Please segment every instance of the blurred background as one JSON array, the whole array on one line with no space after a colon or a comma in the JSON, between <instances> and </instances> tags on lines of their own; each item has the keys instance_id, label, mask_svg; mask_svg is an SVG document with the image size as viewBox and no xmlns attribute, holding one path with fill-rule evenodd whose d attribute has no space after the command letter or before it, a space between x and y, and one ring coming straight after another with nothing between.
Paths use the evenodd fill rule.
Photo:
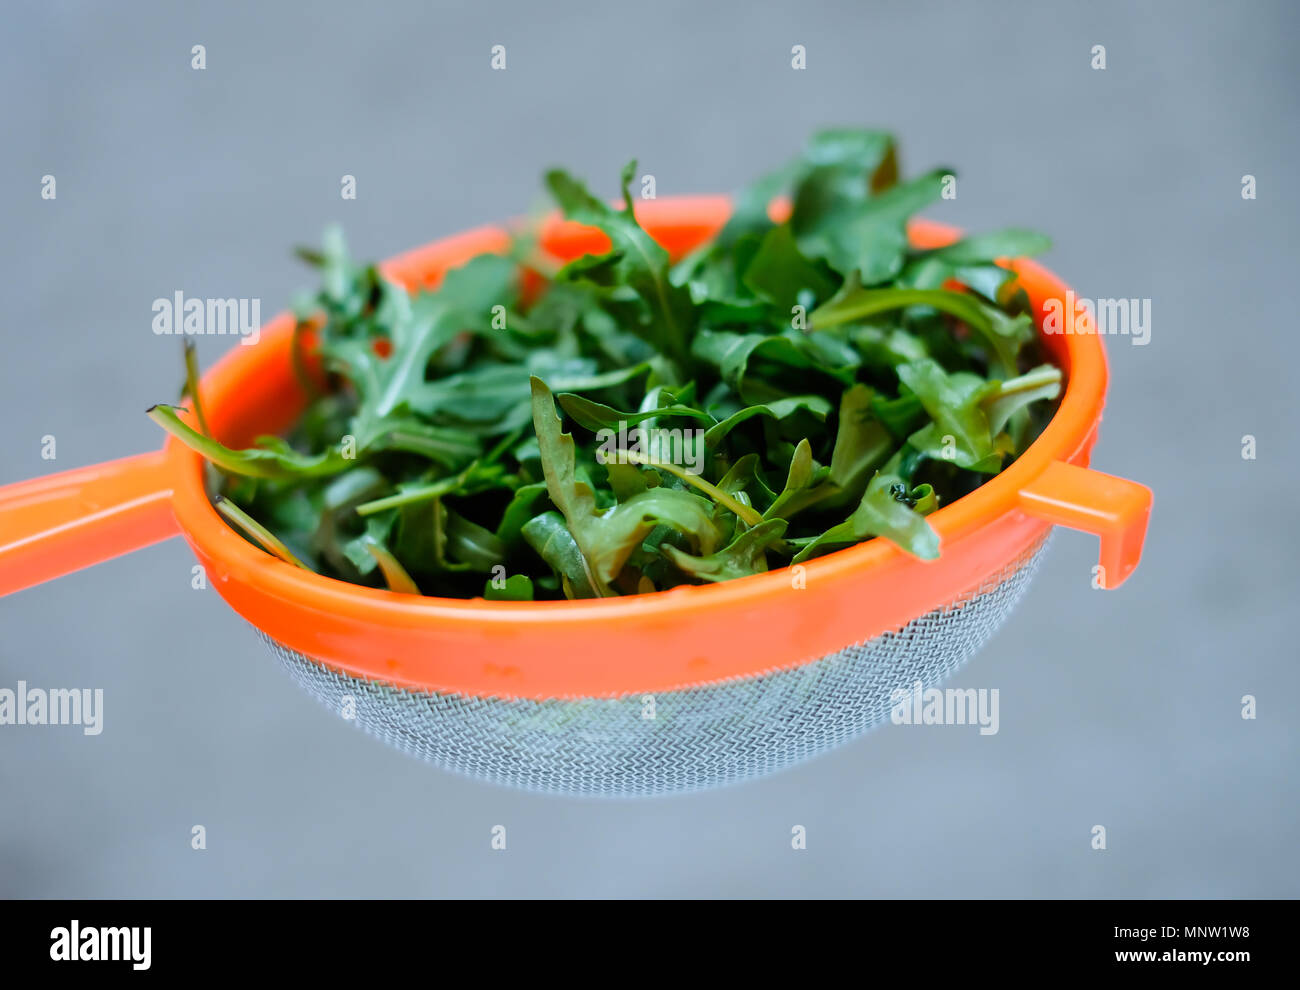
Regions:
<instances>
[{"instance_id":1,"label":"blurred background","mask_svg":"<svg viewBox=\"0 0 1300 990\"><path fill-rule=\"evenodd\" d=\"M180 341L151 333L151 300L172 295L260 297L266 320L313 280L289 250L340 220L358 257L376 258L538 205L543 167L562 163L612 196L619 166L635 155L663 195L730 191L791 156L814 128L835 124L889 127L900 135L905 172L954 165L960 193L928 214L975 230L1028 225L1056 239L1045 260L1083 296L1152 299L1151 343L1110 338L1111 390L1094 467L1150 484L1157 498L1142 568L1112 594L1090 588L1095 539L1061 530L1017 614L951 685L1000 689L1000 733L985 738L972 726L887 726L813 762L764 780L699 795L627 802L561 799L505 790L442 773L356 732L297 689L214 591L191 589L191 553L178 539L0 600L0 687L103 687L104 732L0 725L0 895L15 897L831 896L1296 897L1298 884L1297 650L1292 633L1300 534L1290 511L1299 488L1294 311L1299 13L1290 3L659 3L649 5L356 3L179 5L5 4L0 42L0 484L139 452L162 442L144 407L175 398L181 375ZM200 338L207 365L234 339ZM491 46L506 46L507 71L490 69ZM339 198L342 175L356 176L356 201ZM791 851L792 825L807 828L807 850ZM505 853L489 845L496 824L509 830ZM57 461L41 459L43 436L57 437ZM806 70L791 69L792 45L806 46ZM207 849L190 849L193 825L206 827ZM1095 824L1107 828L1107 850L1090 848ZM45 174L57 177L57 199L40 197ZM192 46L205 45L206 69L191 69ZM1257 200L1240 195L1245 174L1256 176ZM1243 435L1256 437L1257 458L1242 459ZM1246 694L1257 698L1257 719L1241 718ZM1092 69L1094 45L1105 45L1106 69Z\"/></svg>"}]
</instances>

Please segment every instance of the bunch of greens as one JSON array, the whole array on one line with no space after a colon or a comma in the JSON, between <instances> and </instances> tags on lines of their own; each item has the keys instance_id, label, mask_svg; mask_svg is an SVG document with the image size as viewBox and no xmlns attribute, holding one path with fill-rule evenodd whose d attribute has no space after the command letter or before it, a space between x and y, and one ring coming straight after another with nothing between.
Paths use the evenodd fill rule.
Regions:
<instances>
[{"instance_id":1,"label":"bunch of greens","mask_svg":"<svg viewBox=\"0 0 1300 990\"><path fill-rule=\"evenodd\" d=\"M210 459L218 476L218 506L245 535L290 562L352 582L438 596L533 599L631 594L746 576L880 536L921 558L935 558L940 545L925 516L996 474L1037 435L1060 388L1061 372L1043 360L1023 292L996 259L1040 252L1047 239L1019 229L974 236L936 250L912 250L904 229L909 216L940 198L948 168L899 182L894 140L884 132L837 130L814 135L801 157L739 194L732 218L713 240L676 262L637 224L629 191L636 163L623 169L623 206L613 208L564 171L548 172L545 183L567 217L603 230L612 250L549 271L525 236L509 256L483 255L446 274L437 290L410 292L350 259L338 232L327 233L323 250L299 252L322 276L320 292L299 306L298 363L312 400L292 435L232 451L208 436L200 408L194 430L168 405L149 410L154 420ZM788 220L772 222L768 204L783 193L790 204ZM329 378L323 390L305 368L317 358ZM539 291L521 275L529 267L548 276ZM194 404L196 371L189 354L186 394Z\"/></svg>"}]
</instances>

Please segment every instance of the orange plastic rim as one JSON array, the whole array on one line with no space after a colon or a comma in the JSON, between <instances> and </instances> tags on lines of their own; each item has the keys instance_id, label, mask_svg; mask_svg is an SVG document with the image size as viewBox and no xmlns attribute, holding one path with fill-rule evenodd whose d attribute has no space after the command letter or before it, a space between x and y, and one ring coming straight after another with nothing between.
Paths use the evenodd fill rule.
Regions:
<instances>
[{"instance_id":1,"label":"orange plastic rim","mask_svg":"<svg viewBox=\"0 0 1300 990\"><path fill-rule=\"evenodd\" d=\"M1074 483L1072 474L1054 475L1061 465L1086 466L1101 415L1107 379L1103 342L1094 332L1044 336L1044 344L1068 377L1059 410L1029 449L1000 475L928 517L941 539L941 559L924 563L879 538L790 568L712 585L683 587L642 596L559 602L498 602L409 596L358 586L287 565L254 547L228 526L212 506L204 486L203 458L172 438L165 447L166 469L174 480L173 507L178 523L217 591L238 613L280 643L347 674L419 689L513 698L576 698L671 690L798 665L901 626L980 584L1042 540L1054 521L1071 523L1082 511L1053 493ZM247 445L258 434L285 430L306 402L291 368L292 317L284 313L264 328L258 345L233 348L202 380L201 393L212 432L230 445ZM638 218L674 256L715 235L731 212L725 197L690 197L638 203ZM504 251L510 236L504 228L487 227L454 236L397 257L382 267L387 275L409 286L436 284L443 272L480 253ZM541 246L561 259L606 250L609 242L597 231L554 219L545 225ZM1065 284L1041 266L1022 259L1013 264L1038 314L1047 298L1065 298ZM957 238L957 230L931 221L915 221L909 233L917 247L940 246ZM1125 551L1125 575L1136 562L1136 554Z\"/></svg>"}]
</instances>

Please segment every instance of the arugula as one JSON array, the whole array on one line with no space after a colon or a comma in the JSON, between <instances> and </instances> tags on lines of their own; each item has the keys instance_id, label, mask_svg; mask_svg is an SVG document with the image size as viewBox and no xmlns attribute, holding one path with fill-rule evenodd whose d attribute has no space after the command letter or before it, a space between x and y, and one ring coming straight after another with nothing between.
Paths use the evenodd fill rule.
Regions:
<instances>
[{"instance_id":1,"label":"arugula","mask_svg":"<svg viewBox=\"0 0 1300 990\"><path fill-rule=\"evenodd\" d=\"M546 174L546 184L568 218L600 228L612 242L613 250L602 258L594 259L603 273L636 294L645 305L646 316L632 328L659 351L688 367L689 363L689 342L693 328L694 311L689 294L669 281L669 254L643 230L635 219L629 187L635 175L636 161L631 161L622 170L621 183L624 205L622 210L614 210L590 193L583 184L562 170L552 170ZM570 281L581 281L592 277L596 268L585 258L565 268L559 276Z\"/></svg>"},{"instance_id":2,"label":"arugula","mask_svg":"<svg viewBox=\"0 0 1300 990\"><path fill-rule=\"evenodd\" d=\"M218 510L247 538L286 562L347 581L412 594L518 601L639 594L757 574L877 537L926 560L942 550L927 516L1007 466L1041 431L1062 388L1062 372L1047 361L1008 259L1047 249L1043 235L1012 227L922 251L908 245L907 222L918 211L939 201L946 168L901 181L895 139L881 130L835 129L814 134L799 155L736 195L734 214L716 237L675 259L640 226L633 208L634 161L619 175L620 203L611 205L566 171L548 171L544 183L566 217L603 231L609 250L562 263L539 252L534 229L523 230L505 253L474 257L430 287L406 288L350 258L339 230L327 230L322 247L297 251L320 274L320 289L297 300L292 364L309 401L295 429L236 450L210 431L192 348L186 348L184 397L194 416L165 404L149 408L150 418L210 461ZM776 223L769 206L780 195L790 203L788 219Z\"/></svg>"}]
</instances>

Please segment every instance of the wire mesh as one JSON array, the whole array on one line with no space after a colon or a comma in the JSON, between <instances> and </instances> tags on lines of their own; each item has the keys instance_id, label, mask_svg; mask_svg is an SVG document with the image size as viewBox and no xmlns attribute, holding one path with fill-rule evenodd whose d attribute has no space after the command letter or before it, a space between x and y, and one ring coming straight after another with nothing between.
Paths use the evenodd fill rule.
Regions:
<instances>
[{"instance_id":1,"label":"wire mesh","mask_svg":"<svg viewBox=\"0 0 1300 990\"><path fill-rule=\"evenodd\" d=\"M291 676L329 709L391 745L434 765L478 779L534 791L575 795L642 796L707 789L772 773L834 748L890 718L892 693L920 681L926 688L938 686L986 643L1022 596L1046 548L1046 538L946 606L920 616L900 628L795 667L674 691L574 700L518 700L405 689L336 672L258 632Z\"/></svg>"}]
</instances>

